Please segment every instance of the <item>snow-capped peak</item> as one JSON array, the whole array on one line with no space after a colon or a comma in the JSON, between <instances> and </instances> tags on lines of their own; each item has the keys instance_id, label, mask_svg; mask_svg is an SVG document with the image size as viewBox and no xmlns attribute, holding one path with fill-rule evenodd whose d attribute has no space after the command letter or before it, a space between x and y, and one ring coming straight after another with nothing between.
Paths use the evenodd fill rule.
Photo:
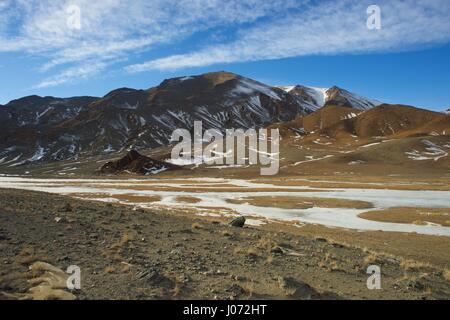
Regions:
<instances>
[{"instance_id":1,"label":"snow-capped peak","mask_svg":"<svg viewBox=\"0 0 450 320\"><path fill-rule=\"evenodd\" d=\"M379 105L383 103L376 100L365 98L353 93L335 86L330 88L311 87L309 86L298 85L296 86L278 86L278 88L298 97L305 106L313 110L325 106L330 100L333 104L349 106L361 110L366 110Z\"/></svg>"}]
</instances>

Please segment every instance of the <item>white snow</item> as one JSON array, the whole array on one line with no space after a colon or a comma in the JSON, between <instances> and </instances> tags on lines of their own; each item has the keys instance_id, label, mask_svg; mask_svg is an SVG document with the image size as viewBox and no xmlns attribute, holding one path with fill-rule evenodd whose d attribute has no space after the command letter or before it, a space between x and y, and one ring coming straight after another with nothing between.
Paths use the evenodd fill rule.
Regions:
<instances>
[{"instance_id":1,"label":"white snow","mask_svg":"<svg viewBox=\"0 0 450 320\"><path fill-rule=\"evenodd\" d=\"M308 91L317 103L319 107L323 107L325 104L328 97L327 91L329 90L327 88L309 87L304 87L310 90L308 90Z\"/></svg>"},{"instance_id":2,"label":"white snow","mask_svg":"<svg viewBox=\"0 0 450 320\"><path fill-rule=\"evenodd\" d=\"M36 120L35 118L36 124L40 119L42 117L48 112L54 109L53 107L48 107L48 108L43 111L44 112L38 113L37 111L36 116Z\"/></svg>"},{"instance_id":3,"label":"white snow","mask_svg":"<svg viewBox=\"0 0 450 320\"><path fill-rule=\"evenodd\" d=\"M39 146L34 155L29 159L28 160L32 162L38 161L42 159L45 155L45 151L43 147Z\"/></svg>"},{"instance_id":4,"label":"white snow","mask_svg":"<svg viewBox=\"0 0 450 320\"><path fill-rule=\"evenodd\" d=\"M103 153L110 153L114 151L115 151L111 144L110 143L104 151L103 149Z\"/></svg>"},{"instance_id":5,"label":"white snow","mask_svg":"<svg viewBox=\"0 0 450 320\"><path fill-rule=\"evenodd\" d=\"M422 140L421 142L425 145L425 149L426 151L421 152L415 149L409 152L405 152L409 159L417 161L432 160L437 161L442 158L448 156L448 153L445 151L439 146L432 142L428 140Z\"/></svg>"},{"instance_id":6,"label":"white snow","mask_svg":"<svg viewBox=\"0 0 450 320\"><path fill-rule=\"evenodd\" d=\"M290 92L297 87L295 86L278 86L276 87L284 91L289 93Z\"/></svg>"},{"instance_id":7,"label":"white snow","mask_svg":"<svg viewBox=\"0 0 450 320\"><path fill-rule=\"evenodd\" d=\"M294 163L293 166L296 166L303 163L312 162L318 161L333 157L335 155L327 155L325 156L320 158L314 159L314 157L312 156L306 156L307 160Z\"/></svg>"},{"instance_id":8,"label":"white snow","mask_svg":"<svg viewBox=\"0 0 450 320\"><path fill-rule=\"evenodd\" d=\"M350 113L345 116L341 117L341 120L350 119L357 117L357 114L353 113Z\"/></svg>"},{"instance_id":9,"label":"white snow","mask_svg":"<svg viewBox=\"0 0 450 320\"><path fill-rule=\"evenodd\" d=\"M375 142L377 143L372 143L358 147L361 148L366 148L371 147L377 145L378 145L382 142Z\"/></svg>"},{"instance_id":10,"label":"white snow","mask_svg":"<svg viewBox=\"0 0 450 320\"><path fill-rule=\"evenodd\" d=\"M238 95L238 96L242 94L251 95L257 92L261 93L270 97L275 100L281 100L281 99L276 92L269 87L265 85L246 79L240 79L239 83L234 90L231 91L232 95Z\"/></svg>"},{"instance_id":11,"label":"white snow","mask_svg":"<svg viewBox=\"0 0 450 320\"><path fill-rule=\"evenodd\" d=\"M359 165L364 163L366 162L362 160L358 160L356 161L352 161L347 164L349 165Z\"/></svg>"}]
</instances>

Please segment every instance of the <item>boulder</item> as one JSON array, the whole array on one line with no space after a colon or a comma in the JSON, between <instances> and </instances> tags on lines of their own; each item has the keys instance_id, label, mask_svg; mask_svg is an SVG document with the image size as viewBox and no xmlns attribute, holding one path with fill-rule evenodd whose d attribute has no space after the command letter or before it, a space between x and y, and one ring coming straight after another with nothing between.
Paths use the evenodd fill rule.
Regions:
<instances>
[{"instance_id":1,"label":"boulder","mask_svg":"<svg viewBox=\"0 0 450 320\"><path fill-rule=\"evenodd\" d=\"M239 217L238 217L232 220L229 224L234 227L242 228L244 225L246 221L245 217L241 216Z\"/></svg>"}]
</instances>

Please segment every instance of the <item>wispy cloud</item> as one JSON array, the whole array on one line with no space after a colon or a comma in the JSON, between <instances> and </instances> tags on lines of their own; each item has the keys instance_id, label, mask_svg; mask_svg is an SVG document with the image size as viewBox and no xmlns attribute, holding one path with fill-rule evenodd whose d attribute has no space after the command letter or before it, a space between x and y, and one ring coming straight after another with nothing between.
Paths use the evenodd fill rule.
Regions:
<instances>
[{"instance_id":1,"label":"wispy cloud","mask_svg":"<svg viewBox=\"0 0 450 320\"><path fill-rule=\"evenodd\" d=\"M67 1L63 0L0 0L0 52L24 52L46 58L47 62L38 68L42 72L48 72L57 65L67 65L65 70L52 76L35 87L43 87L59 85L71 80L71 75L93 75L102 70L106 60L109 64L137 51L150 50L159 45L175 43L197 32L213 28L239 25L253 22L263 17L281 12L287 8L295 7L299 4L295 0L263 2L258 0L151 0L135 0L131 2L123 0L104 0L100 1L82 0ZM77 5L81 11L81 30L69 28L67 23L71 13L67 12L68 5ZM87 67L86 61L94 61L93 66Z\"/></svg>"},{"instance_id":2,"label":"wispy cloud","mask_svg":"<svg viewBox=\"0 0 450 320\"><path fill-rule=\"evenodd\" d=\"M139 72L155 70L172 70L210 65L319 54L357 53L390 50L395 50L446 42L450 41L450 2L446 0L402 0L394 1L326 0L322 1L300 0L136 0L132 1L118 0L0 0L0 52L22 52L45 59L43 64L35 67L42 73L43 80L34 88L57 86L74 80L91 78L108 68L116 68L124 58L138 58L137 52L146 52L164 45L180 50L178 43L198 33L211 31L210 36L203 39L203 47L194 51L162 57L129 65L124 69L129 72ZM373 1L382 8L382 30L372 31L366 28L366 9ZM81 10L81 30L70 28L67 23L70 13L66 12L69 5L77 5ZM218 31L227 37L215 36Z\"/></svg>"},{"instance_id":3,"label":"wispy cloud","mask_svg":"<svg viewBox=\"0 0 450 320\"><path fill-rule=\"evenodd\" d=\"M96 63L91 63L79 65L66 69L62 72L50 77L43 80L38 84L33 87L35 89L51 87L57 86L67 82L87 78L98 73L103 70L108 66L108 63L102 62L98 62Z\"/></svg>"},{"instance_id":4,"label":"wispy cloud","mask_svg":"<svg viewBox=\"0 0 450 320\"><path fill-rule=\"evenodd\" d=\"M293 13L287 12L284 19L260 23L250 28L241 31L240 35L233 41L219 45L207 46L200 50L188 53L168 56L138 64L129 65L125 68L129 72L139 72L153 70L175 70L184 68L205 66L221 63L230 63L283 58L308 55L314 55L404 50L450 41L450 2L445 0L420 1L416 0L390 1L378 1L382 15L382 30L369 30L366 25L367 15L366 9L374 1L344 0L341 1L324 1L317 5L312 5L305 11Z\"/></svg>"}]
</instances>

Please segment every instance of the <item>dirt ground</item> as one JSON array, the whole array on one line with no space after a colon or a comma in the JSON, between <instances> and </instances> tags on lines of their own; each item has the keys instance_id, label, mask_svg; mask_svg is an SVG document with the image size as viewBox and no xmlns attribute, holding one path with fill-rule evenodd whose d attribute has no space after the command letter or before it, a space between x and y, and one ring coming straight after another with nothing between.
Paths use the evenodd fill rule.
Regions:
<instances>
[{"instance_id":1,"label":"dirt ground","mask_svg":"<svg viewBox=\"0 0 450 320\"><path fill-rule=\"evenodd\" d=\"M440 237L368 232L363 233L310 225L281 227L275 224L259 227L246 226L239 228L229 226L224 219L183 215L158 209L135 209L131 206L95 202L48 194L15 190L0 190L0 297L4 299L17 298L68 298L62 292L72 294L75 299L450 299L449 243ZM81 290L60 290L58 295L36 295L36 262L44 262L63 271L72 264L81 268ZM366 284L369 276L366 272L369 265L378 265L381 269L381 290L369 290ZM429 257L425 249L432 246L436 249ZM421 248L413 248L417 243L423 243Z\"/></svg>"}]
</instances>

